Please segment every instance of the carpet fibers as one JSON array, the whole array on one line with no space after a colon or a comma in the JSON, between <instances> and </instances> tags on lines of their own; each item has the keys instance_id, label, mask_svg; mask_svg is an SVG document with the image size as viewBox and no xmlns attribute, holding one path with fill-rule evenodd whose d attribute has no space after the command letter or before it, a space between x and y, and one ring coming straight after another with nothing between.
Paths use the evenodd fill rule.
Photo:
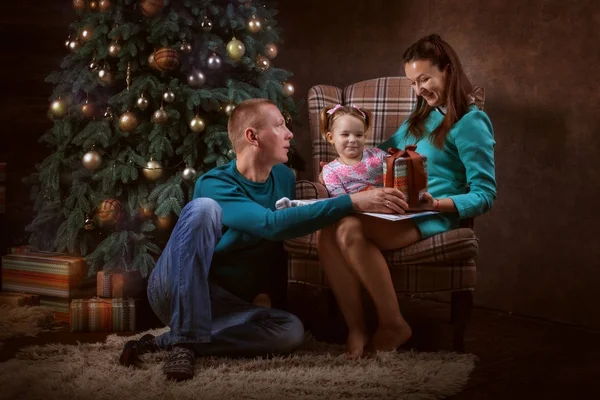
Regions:
<instances>
[{"instance_id":1,"label":"carpet fibers","mask_svg":"<svg viewBox=\"0 0 600 400\"><path fill-rule=\"evenodd\" d=\"M134 400L167 399L217 399L221 400L246 399L440 399L460 392L465 385L476 361L475 355L444 352L430 353L404 352L379 353L376 357L352 361L343 360L343 346L321 343L308 338L303 347L292 356L263 359L198 358L194 380L178 383L166 380L161 369L167 355L165 351L142 356L144 363L138 368L126 368L118 364L118 357L124 343L133 337L109 335L104 343L71 345L53 344L24 348L15 358L0 364L0 399L130 399ZM145 333L161 334L162 329L137 334L132 338L138 338Z\"/></svg>"},{"instance_id":2,"label":"carpet fibers","mask_svg":"<svg viewBox=\"0 0 600 400\"><path fill-rule=\"evenodd\" d=\"M13 337L22 336L34 336L41 332L46 332L54 330L58 328L51 311L43 307L35 306L14 307L7 305L0 305L0 348L2 345L2 341Z\"/></svg>"}]
</instances>

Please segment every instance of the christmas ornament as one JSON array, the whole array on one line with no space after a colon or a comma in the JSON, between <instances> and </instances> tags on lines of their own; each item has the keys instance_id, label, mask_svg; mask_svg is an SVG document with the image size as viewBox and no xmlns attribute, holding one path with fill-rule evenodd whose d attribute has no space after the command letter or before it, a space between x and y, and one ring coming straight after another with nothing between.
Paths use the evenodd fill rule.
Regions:
<instances>
[{"instance_id":1,"label":"christmas ornament","mask_svg":"<svg viewBox=\"0 0 600 400\"><path fill-rule=\"evenodd\" d=\"M137 128L138 124L137 118L136 118L135 114L129 111L127 111L121 115L119 119L119 127L122 131L127 132L133 132Z\"/></svg>"},{"instance_id":2,"label":"christmas ornament","mask_svg":"<svg viewBox=\"0 0 600 400\"><path fill-rule=\"evenodd\" d=\"M161 178L161 177L163 173L163 167L161 163L157 161L153 161L151 158L151 160L147 162L146 166L143 169L143 173L146 178L147 179L151 181L156 181Z\"/></svg>"},{"instance_id":3,"label":"christmas ornament","mask_svg":"<svg viewBox=\"0 0 600 400\"><path fill-rule=\"evenodd\" d=\"M69 50L73 52L75 52L79 49L80 45L79 41L77 40L73 40L69 42Z\"/></svg>"},{"instance_id":4,"label":"christmas ornament","mask_svg":"<svg viewBox=\"0 0 600 400\"><path fill-rule=\"evenodd\" d=\"M251 19L248 21L247 26L248 31L255 33L259 32L262 28L262 22L254 15L252 15Z\"/></svg>"},{"instance_id":5,"label":"christmas ornament","mask_svg":"<svg viewBox=\"0 0 600 400\"><path fill-rule=\"evenodd\" d=\"M262 55L258 55L256 58L256 64L258 68L262 71L265 71L269 69L270 65L270 60L266 57Z\"/></svg>"},{"instance_id":6,"label":"christmas ornament","mask_svg":"<svg viewBox=\"0 0 600 400\"><path fill-rule=\"evenodd\" d=\"M290 83L288 82L284 82L282 86L283 86L283 90L286 96L291 96L294 94L295 90L294 86Z\"/></svg>"},{"instance_id":7,"label":"christmas ornament","mask_svg":"<svg viewBox=\"0 0 600 400\"><path fill-rule=\"evenodd\" d=\"M158 69L156 64L155 59L154 53L153 53L149 55L148 60L148 66L152 69Z\"/></svg>"},{"instance_id":8,"label":"christmas ornament","mask_svg":"<svg viewBox=\"0 0 600 400\"><path fill-rule=\"evenodd\" d=\"M69 36L65 42L65 46L67 50L70 50L71 36Z\"/></svg>"},{"instance_id":9,"label":"christmas ornament","mask_svg":"<svg viewBox=\"0 0 600 400\"><path fill-rule=\"evenodd\" d=\"M167 113L161 105L161 108L157 110L153 113L152 120L155 124L163 125L167 123L168 121L168 115Z\"/></svg>"},{"instance_id":10,"label":"christmas ornament","mask_svg":"<svg viewBox=\"0 0 600 400\"><path fill-rule=\"evenodd\" d=\"M107 199L103 200L97 208L95 218L97 224L101 227L111 227L116 224L121 215L121 205L119 201L115 199Z\"/></svg>"},{"instance_id":11,"label":"christmas ornament","mask_svg":"<svg viewBox=\"0 0 600 400\"><path fill-rule=\"evenodd\" d=\"M193 132L198 133L202 132L205 128L205 124L204 120L197 115L195 117L191 119L189 124L190 128Z\"/></svg>"},{"instance_id":12,"label":"christmas ornament","mask_svg":"<svg viewBox=\"0 0 600 400\"><path fill-rule=\"evenodd\" d=\"M84 154L84 155L82 159L82 165L87 169L91 171L93 171L99 168L102 162L102 158L100 154L96 151L95 150L91 150Z\"/></svg>"},{"instance_id":13,"label":"christmas ornament","mask_svg":"<svg viewBox=\"0 0 600 400\"><path fill-rule=\"evenodd\" d=\"M233 37L231 41L226 45L227 54L232 60L236 61L240 60L243 56L245 52L245 45L240 41Z\"/></svg>"},{"instance_id":14,"label":"christmas ornament","mask_svg":"<svg viewBox=\"0 0 600 400\"><path fill-rule=\"evenodd\" d=\"M84 229L88 231L90 231L96 229L96 224L94 220L90 216L86 216L86 218L84 224Z\"/></svg>"},{"instance_id":15,"label":"christmas ornament","mask_svg":"<svg viewBox=\"0 0 600 400\"><path fill-rule=\"evenodd\" d=\"M89 27L84 27L84 28L80 33L79 37L81 41L87 41L92 38L93 34L93 30Z\"/></svg>"},{"instance_id":16,"label":"christmas ornament","mask_svg":"<svg viewBox=\"0 0 600 400\"><path fill-rule=\"evenodd\" d=\"M180 46L180 50L183 54L184 53L188 54L192 52L192 46L189 42L185 41L183 41Z\"/></svg>"},{"instance_id":17,"label":"christmas ornament","mask_svg":"<svg viewBox=\"0 0 600 400\"><path fill-rule=\"evenodd\" d=\"M95 114L95 109L94 105L86 100L86 102L85 103L81 105L81 113L83 117L89 119L89 118L93 118Z\"/></svg>"},{"instance_id":18,"label":"christmas ornament","mask_svg":"<svg viewBox=\"0 0 600 400\"><path fill-rule=\"evenodd\" d=\"M147 17L153 17L161 11L164 6L164 0L140 0L140 7L143 15Z\"/></svg>"},{"instance_id":19,"label":"christmas ornament","mask_svg":"<svg viewBox=\"0 0 600 400\"><path fill-rule=\"evenodd\" d=\"M147 219L151 218L154 214L154 209L155 209L154 205L153 205L149 203L145 203L145 204L139 207L138 213L139 217L143 219Z\"/></svg>"},{"instance_id":20,"label":"christmas ornament","mask_svg":"<svg viewBox=\"0 0 600 400\"><path fill-rule=\"evenodd\" d=\"M174 49L168 48L161 48L154 53L154 61L158 70L163 71L173 71L179 67L179 55Z\"/></svg>"},{"instance_id":21,"label":"christmas ornament","mask_svg":"<svg viewBox=\"0 0 600 400\"><path fill-rule=\"evenodd\" d=\"M203 86L206 82L206 78L204 74L200 71L198 70L194 70L188 75L187 79L188 85L189 85L194 88L199 88Z\"/></svg>"},{"instance_id":22,"label":"christmas ornament","mask_svg":"<svg viewBox=\"0 0 600 400\"><path fill-rule=\"evenodd\" d=\"M265 45L263 53L270 59L272 59L276 57L278 53L278 49L276 45L272 43L268 43L270 44Z\"/></svg>"},{"instance_id":23,"label":"christmas ornament","mask_svg":"<svg viewBox=\"0 0 600 400\"><path fill-rule=\"evenodd\" d=\"M201 29L205 32L209 32L212 30L213 24L211 20L207 17L205 16L202 21L200 25L201 25Z\"/></svg>"},{"instance_id":24,"label":"christmas ornament","mask_svg":"<svg viewBox=\"0 0 600 400\"><path fill-rule=\"evenodd\" d=\"M171 214L168 215L164 217L157 216L156 222L156 226L159 230L163 230L163 231L167 230L171 227L173 220L173 218Z\"/></svg>"},{"instance_id":25,"label":"christmas ornament","mask_svg":"<svg viewBox=\"0 0 600 400\"><path fill-rule=\"evenodd\" d=\"M89 4L89 9L92 11L96 11L98 8L98 2L95 0L91 0Z\"/></svg>"},{"instance_id":26,"label":"christmas ornament","mask_svg":"<svg viewBox=\"0 0 600 400\"><path fill-rule=\"evenodd\" d=\"M235 158L236 156L236 154L234 150L233 149L229 149L227 153L227 157L231 160Z\"/></svg>"},{"instance_id":27,"label":"christmas ornament","mask_svg":"<svg viewBox=\"0 0 600 400\"><path fill-rule=\"evenodd\" d=\"M66 102L60 98L58 99L53 101L50 105L50 110L52 115L57 118L61 118L65 116L68 112L68 108Z\"/></svg>"},{"instance_id":28,"label":"christmas ornament","mask_svg":"<svg viewBox=\"0 0 600 400\"><path fill-rule=\"evenodd\" d=\"M108 54L113 57L118 57L118 55L121 50L121 45L117 42L113 42L109 44L108 50Z\"/></svg>"},{"instance_id":29,"label":"christmas ornament","mask_svg":"<svg viewBox=\"0 0 600 400\"><path fill-rule=\"evenodd\" d=\"M114 116L110 107L107 107L106 111L105 111L104 115L103 115L106 120L111 121L114 119Z\"/></svg>"},{"instance_id":30,"label":"christmas ornament","mask_svg":"<svg viewBox=\"0 0 600 400\"><path fill-rule=\"evenodd\" d=\"M170 88L167 91L163 93L163 100L167 103L171 103L175 101L175 95Z\"/></svg>"},{"instance_id":31,"label":"christmas ornament","mask_svg":"<svg viewBox=\"0 0 600 400\"><path fill-rule=\"evenodd\" d=\"M104 67L99 70L98 71L98 77L101 82L107 85L109 85L113 82L113 78L112 74L108 68Z\"/></svg>"},{"instance_id":32,"label":"christmas ornament","mask_svg":"<svg viewBox=\"0 0 600 400\"><path fill-rule=\"evenodd\" d=\"M220 57L213 52L213 54L208 58L207 63L208 68L212 69L213 70L219 69L221 66L221 61Z\"/></svg>"},{"instance_id":33,"label":"christmas ornament","mask_svg":"<svg viewBox=\"0 0 600 400\"><path fill-rule=\"evenodd\" d=\"M149 102L147 98L143 95L143 92L137 100L136 103L137 108L143 111L146 110L149 104Z\"/></svg>"},{"instance_id":34,"label":"christmas ornament","mask_svg":"<svg viewBox=\"0 0 600 400\"><path fill-rule=\"evenodd\" d=\"M230 103L224 109L227 116L230 116L234 109L235 109L235 105Z\"/></svg>"},{"instance_id":35,"label":"christmas ornament","mask_svg":"<svg viewBox=\"0 0 600 400\"><path fill-rule=\"evenodd\" d=\"M290 125L292 122L292 117L290 113L286 111L285 110L282 114L283 118L284 116L284 120L286 124L286 125Z\"/></svg>"},{"instance_id":36,"label":"christmas ornament","mask_svg":"<svg viewBox=\"0 0 600 400\"><path fill-rule=\"evenodd\" d=\"M85 9L85 0L73 0L72 4L75 11L84 11Z\"/></svg>"},{"instance_id":37,"label":"christmas ornament","mask_svg":"<svg viewBox=\"0 0 600 400\"><path fill-rule=\"evenodd\" d=\"M191 182L195 181L197 175L197 171L193 168L188 166L188 167L185 168L182 173L182 178L187 182Z\"/></svg>"},{"instance_id":38,"label":"christmas ornament","mask_svg":"<svg viewBox=\"0 0 600 400\"><path fill-rule=\"evenodd\" d=\"M100 0L98 4L99 11L102 12L106 12L110 11L112 5L110 1L111 0Z\"/></svg>"},{"instance_id":39,"label":"christmas ornament","mask_svg":"<svg viewBox=\"0 0 600 400\"><path fill-rule=\"evenodd\" d=\"M88 67L89 67L90 71L94 72L92 73L97 73L97 71L99 67L94 57L90 63Z\"/></svg>"}]
</instances>

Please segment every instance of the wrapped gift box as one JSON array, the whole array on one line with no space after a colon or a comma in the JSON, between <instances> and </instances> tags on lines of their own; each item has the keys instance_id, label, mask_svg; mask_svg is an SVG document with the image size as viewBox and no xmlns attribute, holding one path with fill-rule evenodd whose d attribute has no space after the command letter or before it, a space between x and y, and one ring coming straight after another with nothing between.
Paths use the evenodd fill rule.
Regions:
<instances>
[{"instance_id":1,"label":"wrapped gift box","mask_svg":"<svg viewBox=\"0 0 600 400\"><path fill-rule=\"evenodd\" d=\"M130 298L130 299L115 298L111 299L93 298L91 299L72 299L70 306L70 328L71 332L127 332L136 330L136 309L138 300Z\"/></svg>"},{"instance_id":2,"label":"wrapped gift box","mask_svg":"<svg viewBox=\"0 0 600 400\"><path fill-rule=\"evenodd\" d=\"M59 298L90 297L95 293L95 276L87 278L87 268L84 258L54 253L26 252L19 254L9 254L2 257L2 291L21 292Z\"/></svg>"},{"instance_id":3,"label":"wrapped gift box","mask_svg":"<svg viewBox=\"0 0 600 400\"><path fill-rule=\"evenodd\" d=\"M98 271L96 280L97 286L96 294L98 297L117 298L140 297L143 295L145 288L144 281L139 271L129 271L110 273L103 271Z\"/></svg>"},{"instance_id":4,"label":"wrapped gift box","mask_svg":"<svg viewBox=\"0 0 600 400\"><path fill-rule=\"evenodd\" d=\"M11 254L19 254L31 252L34 252L33 248L31 246L27 245L23 246L19 246L11 247L8 249L8 253Z\"/></svg>"},{"instance_id":5,"label":"wrapped gift box","mask_svg":"<svg viewBox=\"0 0 600 400\"><path fill-rule=\"evenodd\" d=\"M403 192L407 199L410 209L415 209L419 207L420 194L427 191L428 174L427 173L427 158L416 152L416 146L412 145L403 150L392 148L388 149L389 156L383 162L384 187L393 187Z\"/></svg>"},{"instance_id":6,"label":"wrapped gift box","mask_svg":"<svg viewBox=\"0 0 600 400\"><path fill-rule=\"evenodd\" d=\"M69 323L69 313L70 299L64 298L55 297L47 296L40 296L40 306L46 307L53 312L54 317L56 321L65 323Z\"/></svg>"},{"instance_id":7,"label":"wrapped gift box","mask_svg":"<svg viewBox=\"0 0 600 400\"><path fill-rule=\"evenodd\" d=\"M24 293L6 292L0 292L0 305L8 305L16 307L21 306L40 306L40 297L37 295L28 294Z\"/></svg>"}]
</instances>

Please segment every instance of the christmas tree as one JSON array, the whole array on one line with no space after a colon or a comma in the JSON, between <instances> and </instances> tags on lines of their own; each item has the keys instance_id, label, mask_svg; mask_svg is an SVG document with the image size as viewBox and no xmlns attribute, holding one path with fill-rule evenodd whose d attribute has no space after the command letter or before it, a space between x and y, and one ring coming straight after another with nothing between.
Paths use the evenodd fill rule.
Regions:
<instances>
[{"instance_id":1,"label":"christmas tree","mask_svg":"<svg viewBox=\"0 0 600 400\"><path fill-rule=\"evenodd\" d=\"M274 2L247 0L72 0L78 20L71 24L65 45L70 53L64 57L60 70L49 75L47 81L55 85L50 101L49 115L54 126L40 139L50 146L52 152L38 167L38 172L32 176L35 217L27 229L32 233L30 242L37 248L84 255L91 274L100 269L140 270L143 276L147 276L166 241L184 204L191 199L195 179L210 168L227 163L235 157L227 133L227 119L235 105L248 98L267 98L275 102L289 122L295 116L296 108L291 96L294 88L288 81L292 73L272 66L281 41L275 18Z\"/></svg>"}]
</instances>

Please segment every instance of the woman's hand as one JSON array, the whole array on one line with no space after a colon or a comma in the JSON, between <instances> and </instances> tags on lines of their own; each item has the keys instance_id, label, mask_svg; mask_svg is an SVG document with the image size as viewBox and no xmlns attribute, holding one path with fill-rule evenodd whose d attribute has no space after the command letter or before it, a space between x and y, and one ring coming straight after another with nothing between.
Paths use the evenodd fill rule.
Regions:
<instances>
[{"instance_id":1,"label":"woman's hand","mask_svg":"<svg viewBox=\"0 0 600 400\"><path fill-rule=\"evenodd\" d=\"M423 192L420 196L420 210L426 211L430 211L437 210L437 209L439 205L439 200L435 199L429 192Z\"/></svg>"},{"instance_id":2,"label":"woman's hand","mask_svg":"<svg viewBox=\"0 0 600 400\"><path fill-rule=\"evenodd\" d=\"M357 193L355 193L350 195L354 209L358 212L368 212L392 214L404 214L408 206L403 193L397 189L391 188L380 188Z\"/></svg>"}]
</instances>

